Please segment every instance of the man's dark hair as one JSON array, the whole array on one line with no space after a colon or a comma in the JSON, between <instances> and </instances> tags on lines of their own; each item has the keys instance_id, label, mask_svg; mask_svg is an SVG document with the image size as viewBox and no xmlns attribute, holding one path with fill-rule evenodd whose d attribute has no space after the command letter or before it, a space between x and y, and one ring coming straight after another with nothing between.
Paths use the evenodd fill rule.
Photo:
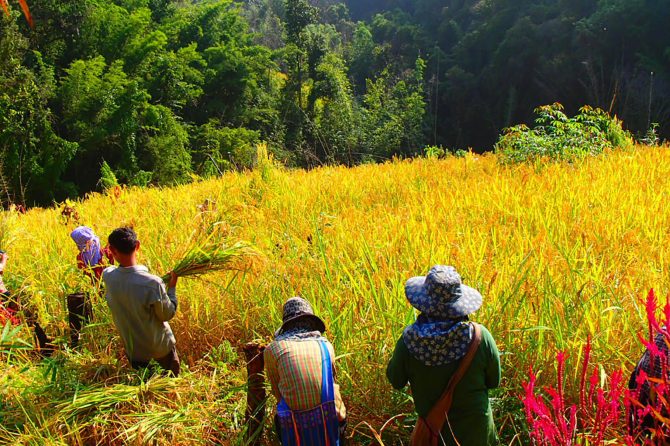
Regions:
<instances>
[{"instance_id":1,"label":"man's dark hair","mask_svg":"<svg viewBox=\"0 0 670 446\"><path fill-rule=\"evenodd\" d=\"M131 254L135 251L137 244L137 235L133 229L129 227L116 228L109 236L108 239L108 244L123 254Z\"/></svg>"}]
</instances>

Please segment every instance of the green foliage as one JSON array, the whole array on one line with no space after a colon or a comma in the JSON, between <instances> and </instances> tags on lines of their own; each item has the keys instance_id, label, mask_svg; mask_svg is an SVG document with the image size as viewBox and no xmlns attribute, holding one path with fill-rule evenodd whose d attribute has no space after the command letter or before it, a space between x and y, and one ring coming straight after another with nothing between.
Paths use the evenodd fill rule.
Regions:
<instances>
[{"instance_id":1,"label":"green foliage","mask_svg":"<svg viewBox=\"0 0 670 446\"><path fill-rule=\"evenodd\" d=\"M624 148L632 145L632 139L628 133L622 129L621 122L615 118L610 117L606 112L588 107L582 107L579 113L572 118L568 118L563 112L562 104L554 104L540 107L535 111L538 115L535 128L531 129L523 124L507 129L496 145L496 151L501 157L501 162L512 163L525 162L545 158L558 161L566 160L570 161L587 156L600 154L604 151L619 148Z\"/></svg>"},{"instance_id":2,"label":"green foliage","mask_svg":"<svg viewBox=\"0 0 670 446\"><path fill-rule=\"evenodd\" d=\"M224 373L228 371L229 366L236 364L238 357L237 351L228 340L224 340L220 345L214 346L206 356L209 360L216 368L221 369Z\"/></svg>"},{"instance_id":3,"label":"green foliage","mask_svg":"<svg viewBox=\"0 0 670 446\"><path fill-rule=\"evenodd\" d=\"M430 158L434 158L436 159L445 157L449 152L445 149L441 147L435 146L427 146L423 149L425 157Z\"/></svg>"},{"instance_id":4,"label":"green foliage","mask_svg":"<svg viewBox=\"0 0 670 446\"><path fill-rule=\"evenodd\" d=\"M18 350L28 350L32 349L32 345L21 338L21 327L13 327L11 321L6 321L0 330L0 355L9 357ZM6 362L10 362L9 358Z\"/></svg>"},{"instance_id":5,"label":"green foliage","mask_svg":"<svg viewBox=\"0 0 670 446\"><path fill-rule=\"evenodd\" d=\"M138 134L142 127L141 119L149 97L136 80L130 79L123 69L123 62L118 60L107 66L102 56L86 61L75 61L67 71L61 85L60 97L63 105L63 123L69 137L79 142L79 155L73 164L73 168L85 171L87 166L98 163L104 157L116 171L122 181L128 181L138 169L137 158L137 144ZM79 182L88 190L94 189L98 175L83 175Z\"/></svg>"},{"instance_id":6,"label":"green foliage","mask_svg":"<svg viewBox=\"0 0 670 446\"><path fill-rule=\"evenodd\" d=\"M660 143L660 139L658 135L658 130L659 124L653 122L645 134L643 138L640 139L640 142L646 145L653 146L658 146Z\"/></svg>"},{"instance_id":7,"label":"green foliage","mask_svg":"<svg viewBox=\"0 0 670 446\"><path fill-rule=\"evenodd\" d=\"M372 155L387 157L393 154L413 155L421 144L423 137L423 120L425 112L425 104L423 94L423 71L425 67L424 61L418 57L415 65L415 69L407 79L394 82L389 72L385 70L379 78L374 81L368 80L367 91L364 97L363 123L364 135L364 145Z\"/></svg>"},{"instance_id":8,"label":"green foliage","mask_svg":"<svg viewBox=\"0 0 670 446\"><path fill-rule=\"evenodd\" d=\"M471 152L469 150L457 149L450 149L439 146L427 146L423 148L423 153L426 158L442 159L450 156L454 156L458 158L463 158Z\"/></svg>"},{"instance_id":9,"label":"green foliage","mask_svg":"<svg viewBox=\"0 0 670 446\"><path fill-rule=\"evenodd\" d=\"M347 76L344 61L334 54L330 53L322 59L315 71L315 79L309 100L313 119L311 129L319 148L316 152L321 159L332 163L345 160L351 162L353 158L352 152L357 151L359 135L359 125L360 115L356 107L349 80Z\"/></svg>"},{"instance_id":10,"label":"green foliage","mask_svg":"<svg viewBox=\"0 0 670 446\"><path fill-rule=\"evenodd\" d=\"M259 132L241 128L220 127L217 120L213 120L201 126L197 130L193 144L193 159L196 173L201 176L208 177L222 174L225 170L236 169L249 169L253 167L255 155L255 146L260 140Z\"/></svg>"},{"instance_id":11,"label":"green foliage","mask_svg":"<svg viewBox=\"0 0 670 446\"><path fill-rule=\"evenodd\" d=\"M298 45L300 44L301 34L307 25L315 22L317 14L317 9L312 6L307 0L285 0L285 17L286 21L285 25L286 29L288 42Z\"/></svg>"},{"instance_id":12,"label":"green foliage","mask_svg":"<svg viewBox=\"0 0 670 446\"><path fill-rule=\"evenodd\" d=\"M659 135L666 140L670 134L670 70L668 44L670 40L670 4L664 0L569 0L541 2L527 0L505 1L415 0L346 0L352 15L356 20L366 20L375 43L374 57L366 58L374 73L391 64L393 74L411 67L418 54L426 59L431 119L430 143L488 150L495 142L501 129L519 122L531 122L535 106L559 100L571 111L585 104L607 110L623 119L628 129L638 134L644 133L652 122L659 122ZM358 88L360 70L367 67L363 64L354 71Z\"/></svg>"},{"instance_id":13,"label":"green foliage","mask_svg":"<svg viewBox=\"0 0 670 446\"><path fill-rule=\"evenodd\" d=\"M106 191L118 186L118 181L113 171L107 162L103 161L100 172L100 179L99 184L103 191Z\"/></svg>"},{"instance_id":14,"label":"green foliage","mask_svg":"<svg viewBox=\"0 0 670 446\"><path fill-rule=\"evenodd\" d=\"M44 63L40 53L28 53L26 40L16 34L16 24L6 22L0 29L0 168L7 201L21 203L29 201L48 201L60 198L75 190L73 185L63 180L61 176L77 151L77 144L65 140L57 135L52 124L53 116L49 103L56 91L53 68ZM26 58L31 58L35 66L34 70L29 69L21 63Z\"/></svg>"},{"instance_id":15,"label":"green foliage","mask_svg":"<svg viewBox=\"0 0 670 446\"><path fill-rule=\"evenodd\" d=\"M253 146L264 141L279 160L293 166L310 167L333 163L352 164L420 154L422 147L474 147L479 151L491 149L502 129L518 122L531 122L536 105L560 99L570 111L585 103L617 114L635 134L644 135L652 121L660 124L644 141L653 144L670 136L670 73L668 69L670 8L662 0L533 2L529 0L488 2L377 0L372 1L302 0L110 0L30 0L36 28L28 29L17 12L0 20L0 180L3 201L44 204L96 190L101 175L96 167L105 161L123 185L173 184L189 181L193 173L208 176L253 166ZM561 127L550 149L529 132L515 132L549 154L575 152L572 147L592 138L597 152L602 141L588 132L597 127L615 147L629 142L619 125L597 114L579 113L587 130L574 131L576 123ZM572 146L562 149L555 146L562 142Z\"/></svg>"},{"instance_id":16,"label":"green foliage","mask_svg":"<svg viewBox=\"0 0 670 446\"><path fill-rule=\"evenodd\" d=\"M359 23L353 35L353 39L346 52L350 75L357 90L364 89L366 80L374 76L375 61L376 57L375 53L376 47L370 28L364 23Z\"/></svg>"},{"instance_id":17,"label":"green foliage","mask_svg":"<svg viewBox=\"0 0 670 446\"><path fill-rule=\"evenodd\" d=\"M145 111L143 118L146 141L145 145L146 155L140 161L145 164L147 169L153 168L153 174L152 183L162 185L172 185L186 182L190 178L191 168L191 157L188 147L188 134L186 130L169 108L162 106L156 106L148 105Z\"/></svg>"}]
</instances>

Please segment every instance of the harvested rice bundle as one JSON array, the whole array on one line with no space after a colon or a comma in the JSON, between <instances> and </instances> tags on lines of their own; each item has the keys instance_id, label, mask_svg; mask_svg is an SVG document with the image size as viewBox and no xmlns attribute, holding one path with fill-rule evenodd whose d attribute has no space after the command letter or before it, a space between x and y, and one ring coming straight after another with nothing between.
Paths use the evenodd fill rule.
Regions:
<instances>
[{"instance_id":1,"label":"harvested rice bundle","mask_svg":"<svg viewBox=\"0 0 670 446\"><path fill-rule=\"evenodd\" d=\"M247 260L259 253L248 243L239 241L231 244L222 222L216 222L197 232L192 238L184 253L172 270L178 277L198 277L205 274L220 271L241 270L248 265ZM167 282L170 276L168 272L162 279Z\"/></svg>"}]
</instances>

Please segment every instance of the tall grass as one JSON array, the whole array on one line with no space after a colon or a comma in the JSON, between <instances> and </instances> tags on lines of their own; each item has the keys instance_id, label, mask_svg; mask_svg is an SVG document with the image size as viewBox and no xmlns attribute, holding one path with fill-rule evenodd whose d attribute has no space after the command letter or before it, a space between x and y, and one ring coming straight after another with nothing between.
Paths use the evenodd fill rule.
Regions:
<instances>
[{"instance_id":1,"label":"tall grass","mask_svg":"<svg viewBox=\"0 0 670 446\"><path fill-rule=\"evenodd\" d=\"M172 325L187 372L177 380L177 389L164 392L170 397L132 405L120 400L121 414L104 411L67 411L77 390L133 383L103 299L95 301L95 323L83 332L85 353L60 353L63 363L53 380L44 378L44 365L7 364L8 373L21 379L2 381L0 417L13 420L0 433L9 442L44 431L55 441L67 441L77 435L104 440L126 437L141 442L140 430L160 442L175 442L177 433L154 427L172 419L188 428L188 438L221 438L233 442L241 430L243 391L228 391L244 381L244 364L238 361L223 372L207 355L226 339L236 345L255 339L268 340L281 321L281 304L296 293L309 299L326 322L338 356L338 379L360 442L380 443L375 436L385 426L380 440L392 445L408 433L399 419L384 423L400 411L411 412L408 394L394 393L384 379L385 365L404 326L416 317L403 295L404 281L438 263L455 264L467 283L481 290L486 302L474 318L490 328L503 354L503 388L494 395L495 416L506 443L523 443L523 415L518 399L530 364L538 375L538 385L555 381L553 361L557 349L580 357L586 338L592 338L591 362L610 369L631 369L640 353L637 334L645 325L643 294L652 286L661 292L670 291L668 268L670 151L642 147L569 163L501 166L494 155L394 162L351 169L332 167L308 171L284 171L267 163L258 172L226 174L223 178L171 189L129 189L113 196L93 195L76 205L81 224L89 224L103 237L120 224L133 224L142 242L141 259L153 272L169 271L198 221L198 206L207 200L217 202L217 219L229 223L232 238L250 241L266 258L241 271L219 272L198 281L179 281L179 312ZM36 210L15 218L19 235L13 243L8 274L21 278L50 333L66 337L65 293L86 286L75 266L76 249L56 209ZM581 377L577 367L566 370L565 380L577 384ZM153 416L140 425L143 413ZM38 392L36 402L26 397Z\"/></svg>"}]
</instances>

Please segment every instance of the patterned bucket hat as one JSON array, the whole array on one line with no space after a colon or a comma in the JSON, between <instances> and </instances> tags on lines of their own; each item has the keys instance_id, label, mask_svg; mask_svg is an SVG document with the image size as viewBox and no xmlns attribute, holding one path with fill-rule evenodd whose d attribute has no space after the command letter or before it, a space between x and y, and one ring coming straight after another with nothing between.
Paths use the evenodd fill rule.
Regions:
<instances>
[{"instance_id":1,"label":"patterned bucket hat","mask_svg":"<svg viewBox=\"0 0 670 446\"><path fill-rule=\"evenodd\" d=\"M309 320L314 326L314 328L322 333L326 331L326 326L322 319L315 315L312 307L308 301L300 297L293 297L284 304L283 311L282 325L274 335L279 335L285 330L287 326L296 321L301 320Z\"/></svg>"},{"instance_id":2,"label":"patterned bucket hat","mask_svg":"<svg viewBox=\"0 0 670 446\"><path fill-rule=\"evenodd\" d=\"M430 318L457 318L466 316L476 311L482 306L483 296L476 290L463 284L460 276L453 266L435 265L426 276L413 277L406 282L405 289L406 296L411 305Z\"/></svg>"}]
</instances>

